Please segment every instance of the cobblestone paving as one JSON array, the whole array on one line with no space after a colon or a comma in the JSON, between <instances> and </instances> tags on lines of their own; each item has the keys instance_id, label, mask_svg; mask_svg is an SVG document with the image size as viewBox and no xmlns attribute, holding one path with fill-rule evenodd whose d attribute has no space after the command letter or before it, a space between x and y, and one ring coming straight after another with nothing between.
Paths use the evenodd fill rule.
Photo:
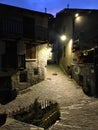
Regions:
<instances>
[{"instance_id":1,"label":"cobblestone paving","mask_svg":"<svg viewBox=\"0 0 98 130\"><path fill-rule=\"evenodd\" d=\"M98 128L98 115L97 117L98 113L98 102L94 103L95 104L91 103L87 104L89 105L85 104L79 104L73 105L66 107L62 107L61 110L61 120L54 125L54 126L49 129L51 130L60 129L61 126L62 129L60 130L97 130ZM93 105L96 104L95 106Z\"/></svg>"},{"instance_id":2,"label":"cobblestone paving","mask_svg":"<svg viewBox=\"0 0 98 130\"><path fill-rule=\"evenodd\" d=\"M2 127L0 130L43 130L43 128L35 127L37 126L27 124L22 122L20 122L16 120L8 118L7 120L8 120L7 124L3 126Z\"/></svg>"},{"instance_id":3,"label":"cobblestone paving","mask_svg":"<svg viewBox=\"0 0 98 130\"><path fill-rule=\"evenodd\" d=\"M46 71L46 75L45 80L40 83L36 84L29 88L29 92L27 89L27 93L21 93L21 94L17 96L16 100L15 100L11 102L6 105L0 105L0 112L1 112L5 111L10 117L10 114L15 113L22 110L23 109L28 109L28 105L29 106L34 103L35 98L39 98L40 101L47 100L52 100L58 102L59 104L61 115L61 120L56 122L49 130L98 130L98 99L91 97L86 96L83 92L80 86L77 85L75 81L72 80L61 71L59 67L54 65L49 65L51 66L47 66ZM7 130L5 126L9 127L9 130L17 130L21 128L21 130L28 130L33 129L30 125L23 123L21 123L15 120L12 120L12 122L7 124L0 129L1 130ZM36 130L39 129L41 128L36 128ZM16 126L17 123L17 128Z\"/></svg>"}]
</instances>

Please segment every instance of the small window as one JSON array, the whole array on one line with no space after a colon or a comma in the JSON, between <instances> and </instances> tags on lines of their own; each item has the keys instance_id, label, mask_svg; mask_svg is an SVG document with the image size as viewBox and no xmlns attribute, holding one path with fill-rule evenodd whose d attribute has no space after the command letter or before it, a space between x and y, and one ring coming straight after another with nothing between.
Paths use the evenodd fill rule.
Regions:
<instances>
[{"instance_id":1,"label":"small window","mask_svg":"<svg viewBox=\"0 0 98 130\"><path fill-rule=\"evenodd\" d=\"M33 46L29 44L29 45L26 46L26 59L36 59L36 46Z\"/></svg>"},{"instance_id":2,"label":"small window","mask_svg":"<svg viewBox=\"0 0 98 130\"><path fill-rule=\"evenodd\" d=\"M27 71L21 71L20 74L20 82L27 82Z\"/></svg>"},{"instance_id":3,"label":"small window","mask_svg":"<svg viewBox=\"0 0 98 130\"><path fill-rule=\"evenodd\" d=\"M34 68L34 75L38 75L38 68Z\"/></svg>"},{"instance_id":4,"label":"small window","mask_svg":"<svg viewBox=\"0 0 98 130\"><path fill-rule=\"evenodd\" d=\"M21 69L25 69L25 55L18 55L18 68Z\"/></svg>"}]
</instances>

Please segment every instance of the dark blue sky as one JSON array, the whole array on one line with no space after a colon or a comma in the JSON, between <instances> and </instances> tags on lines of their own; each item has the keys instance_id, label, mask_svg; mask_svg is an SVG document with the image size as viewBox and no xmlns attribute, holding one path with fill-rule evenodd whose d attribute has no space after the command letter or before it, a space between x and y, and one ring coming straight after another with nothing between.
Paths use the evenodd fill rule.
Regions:
<instances>
[{"instance_id":1,"label":"dark blue sky","mask_svg":"<svg viewBox=\"0 0 98 130\"><path fill-rule=\"evenodd\" d=\"M45 10L46 7L47 9L47 13L50 13L54 15L61 10L67 7L67 4L69 4L69 8L78 8L93 9L98 9L98 0L0 0L0 3L8 4L9 5L13 5L19 7L25 8L27 9L34 10L42 12L46 11Z\"/></svg>"}]
</instances>

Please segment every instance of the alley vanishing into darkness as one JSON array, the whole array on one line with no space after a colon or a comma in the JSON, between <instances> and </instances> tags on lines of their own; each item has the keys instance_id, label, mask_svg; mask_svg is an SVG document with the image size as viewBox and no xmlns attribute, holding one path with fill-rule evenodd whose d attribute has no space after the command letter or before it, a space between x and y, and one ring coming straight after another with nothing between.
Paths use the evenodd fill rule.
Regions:
<instances>
[{"instance_id":1,"label":"alley vanishing into darkness","mask_svg":"<svg viewBox=\"0 0 98 130\"><path fill-rule=\"evenodd\" d=\"M33 101L37 98L40 100L51 100L55 101L59 104L61 116L61 120L56 122L54 125L49 128L49 130L98 130L98 99L93 97L89 97L84 94L80 86L72 79L62 72L58 65L49 65L46 67L46 71L45 80L37 84L32 86L24 93L20 93L15 100L5 105L0 105L0 111L6 111L7 114L11 114L10 113L18 110L23 107L30 105L30 103L35 102ZM17 130L15 129L24 130L29 130L30 128L29 126L27 129L22 125L20 129L20 123L16 125L14 120L13 122L13 120L8 123L8 125L6 121L6 125L2 126L0 130L8 130L7 128L9 128L11 130ZM18 126L19 124L19 128ZM12 127L13 125L13 129Z\"/></svg>"}]
</instances>

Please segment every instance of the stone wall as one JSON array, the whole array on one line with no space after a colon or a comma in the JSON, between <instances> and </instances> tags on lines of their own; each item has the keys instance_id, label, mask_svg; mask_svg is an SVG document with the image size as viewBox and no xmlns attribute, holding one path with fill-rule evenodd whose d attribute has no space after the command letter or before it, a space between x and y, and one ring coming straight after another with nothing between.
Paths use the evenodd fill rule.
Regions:
<instances>
[{"instance_id":1,"label":"stone wall","mask_svg":"<svg viewBox=\"0 0 98 130\"><path fill-rule=\"evenodd\" d=\"M39 74L39 78L40 80L44 80L45 76L45 68L47 65L47 44L45 44L37 46L37 56L38 62Z\"/></svg>"},{"instance_id":2,"label":"stone wall","mask_svg":"<svg viewBox=\"0 0 98 130\"><path fill-rule=\"evenodd\" d=\"M19 91L29 87L30 86L34 85L34 84L38 83L43 80L45 79L45 68L47 64L47 44L42 44L37 46L36 47L36 59L26 59L26 68L27 69L18 71L12 75L12 83L13 87L17 89ZM22 54L25 53L24 44L22 48L22 45L23 44L19 44L20 47L21 45L21 49L24 49L20 51L19 50L18 48L19 53L18 51L19 55L21 51ZM26 79L22 79L22 82L20 78L22 77L19 75L23 74L22 78L23 77Z\"/></svg>"}]
</instances>

